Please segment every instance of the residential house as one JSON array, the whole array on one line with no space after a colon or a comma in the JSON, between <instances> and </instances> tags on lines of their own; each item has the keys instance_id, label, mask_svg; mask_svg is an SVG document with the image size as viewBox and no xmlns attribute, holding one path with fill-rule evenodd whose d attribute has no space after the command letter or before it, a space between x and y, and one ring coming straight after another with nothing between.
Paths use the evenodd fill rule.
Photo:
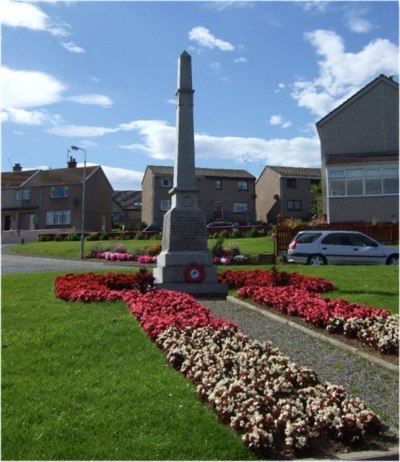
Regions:
<instances>
[{"instance_id":1,"label":"residential house","mask_svg":"<svg viewBox=\"0 0 400 462\"><path fill-rule=\"evenodd\" d=\"M278 214L285 218L292 218L304 220L310 219L313 214L312 208L315 207L315 196L311 191L311 186L320 184L321 176L321 170L318 168L311 168L276 166L266 166L257 180L255 185L256 197L257 195L256 204L257 220L274 224L276 223Z\"/></svg>"},{"instance_id":2,"label":"residential house","mask_svg":"<svg viewBox=\"0 0 400 462\"><path fill-rule=\"evenodd\" d=\"M231 221L240 224L253 223L255 219L255 177L244 170L199 168L195 168L195 172L198 191L198 200L199 206L206 214L207 222L218 221ZM148 225L162 226L164 214L171 207L171 201L169 193L173 184L173 167L163 166L147 166L142 182L142 221Z\"/></svg>"},{"instance_id":3,"label":"residential house","mask_svg":"<svg viewBox=\"0 0 400 462\"><path fill-rule=\"evenodd\" d=\"M131 230L136 229L141 222L142 200L142 192L131 190L129 191L114 191L112 196L113 200L112 205L112 227L122 227L126 230Z\"/></svg>"},{"instance_id":4,"label":"residential house","mask_svg":"<svg viewBox=\"0 0 400 462\"><path fill-rule=\"evenodd\" d=\"M380 75L323 118L316 124L321 143L322 187L325 211L328 223L361 221L366 222L378 221L383 222L397 222L399 210L399 181L398 173L399 151L399 85L392 78Z\"/></svg>"},{"instance_id":5,"label":"residential house","mask_svg":"<svg viewBox=\"0 0 400 462\"><path fill-rule=\"evenodd\" d=\"M2 231L15 230L34 230L39 229L56 231L62 229L66 229L78 233L81 229L83 178L84 168L77 168L76 160L71 157L68 163L68 168L44 170L38 169L24 172L19 164L14 165L12 172L2 172ZM86 185L84 223L86 232L105 231L111 230L111 214L112 188L105 174L100 166L87 166L86 171Z\"/></svg>"}]
</instances>

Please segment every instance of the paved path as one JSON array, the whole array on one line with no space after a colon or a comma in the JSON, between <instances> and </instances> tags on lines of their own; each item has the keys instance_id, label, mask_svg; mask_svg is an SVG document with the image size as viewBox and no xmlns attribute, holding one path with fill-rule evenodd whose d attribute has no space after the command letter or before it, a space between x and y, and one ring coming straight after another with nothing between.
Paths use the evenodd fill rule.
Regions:
<instances>
[{"instance_id":1,"label":"paved path","mask_svg":"<svg viewBox=\"0 0 400 462\"><path fill-rule=\"evenodd\" d=\"M25 256L12 254L8 251L12 245L2 245L1 266L1 274L22 274L55 271L91 271L113 269L120 269L123 267L127 267L127 265L115 264L101 260L84 260L35 257ZM130 267L134 267L133 263Z\"/></svg>"}]
</instances>

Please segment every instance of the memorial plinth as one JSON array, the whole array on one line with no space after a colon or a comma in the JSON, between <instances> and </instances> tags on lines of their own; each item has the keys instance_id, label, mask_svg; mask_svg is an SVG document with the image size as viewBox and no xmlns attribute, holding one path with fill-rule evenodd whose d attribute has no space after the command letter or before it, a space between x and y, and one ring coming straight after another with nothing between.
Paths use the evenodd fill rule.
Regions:
<instances>
[{"instance_id":1,"label":"memorial plinth","mask_svg":"<svg viewBox=\"0 0 400 462\"><path fill-rule=\"evenodd\" d=\"M157 259L157 266L153 271L156 287L184 292L199 297L226 297L227 291L227 285L217 283L217 272L213 264L213 258L208 250L206 220L205 214L198 204L195 171L194 127L193 122L193 99L191 57L187 52L182 52L178 62L178 89L176 95L177 102L176 115L176 152L173 187L169 193L171 197L171 207L164 217L162 250Z\"/></svg>"}]
</instances>

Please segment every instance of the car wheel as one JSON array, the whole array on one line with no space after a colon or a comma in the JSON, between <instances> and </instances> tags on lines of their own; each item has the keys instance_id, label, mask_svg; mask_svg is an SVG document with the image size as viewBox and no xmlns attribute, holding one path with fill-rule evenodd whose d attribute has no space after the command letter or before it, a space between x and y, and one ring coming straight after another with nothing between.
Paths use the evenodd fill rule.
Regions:
<instances>
[{"instance_id":1,"label":"car wheel","mask_svg":"<svg viewBox=\"0 0 400 462\"><path fill-rule=\"evenodd\" d=\"M390 256L389 256L386 262L387 265L394 265L398 266L399 264L399 255L395 254Z\"/></svg>"},{"instance_id":2,"label":"car wheel","mask_svg":"<svg viewBox=\"0 0 400 462\"><path fill-rule=\"evenodd\" d=\"M307 263L309 265L318 266L322 266L327 264L327 261L325 257L321 255L317 254L313 254L315 255L312 255L308 258Z\"/></svg>"}]
</instances>

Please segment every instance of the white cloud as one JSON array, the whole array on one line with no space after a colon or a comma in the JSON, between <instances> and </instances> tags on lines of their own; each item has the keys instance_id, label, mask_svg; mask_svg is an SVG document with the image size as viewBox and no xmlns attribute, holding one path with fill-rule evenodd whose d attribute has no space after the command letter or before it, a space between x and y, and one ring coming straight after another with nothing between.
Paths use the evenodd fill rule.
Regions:
<instances>
[{"instance_id":1,"label":"white cloud","mask_svg":"<svg viewBox=\"0 0 400 462\"><path fill-rule=\"evenodd\" d=\"M141 184L143 177L143 172L132 170L120 168L106 166L102 165L102 168L111 184L114 190L141 190L142 188Z\"/></svg>"},{"instance_id":2,"label":"white cloud","mask_svg":"<svg viewBox=\"0 0 400 462\"><path fill-rule=\"evenodd\" d=\"M234 46L228 42L222 40L215 37L206 27L199 26L192 29L189 33L189 39L193 41L206 48L211 49L217 48L222 51L234 51Z\"/></svg>"},{"instance_id":3,"label":"white cloud","mask_svg":"<svg viewBox=\"0 0 400 462\"><path fill-rule=\"evenodd\" d=\"M105 107L109 107L113 105L113 101L108 97L104 95L98 94L84 94L82 95L78 95L69 97L68 100L72 101L79 104L88 105L96 105Z\"/></svg>"},{"instance_id":4,"label":"white cloud","mask_svg":"<svg viewBox=\"0 0 400 462\"><path fill-rule=\"evenodd\" d=\"M320 145L317 135L311 138L301 137L290 139L274 139L268 140L257 138L231 137L217 137L206 134L195 134L196 159L229 160L241 164L244 158L249 162L260 162L264 164L283 164L291 166L311 166L320 164ZM149 120L132 122L124 125L126 130L130 129L137 131L142 140L141 144L137 143L120 146L122 148L144 153L155 159L162 160L173 160L175 156L175 128L162 121L153 121Z\"/></svg>"},{"instance_id":5,"label":"white cloud","mask_svg":"<svg viewBox=\"0 0 400 462\"><path fill-rule=\"evenodd\" d=\"M83 54L87 52L81 47L80 47L73 42L71 41L69 42L61 42L62 46L68 51L72 53L81 54Z\"/></svg>"},{"instance_id":6,"label":"white cloud","mask_svg":"<svg viewBox=\"0 0 400 462\"><path fill-rule=\"evenodd\" d=\"M65 37L69 35L68 29L69 25L62 23L57 24L51 22L48 16L39 8L31 3L3 0L1 6L1 25L16 28L21 27L30 29L36 31L44 31L58 37Z\"/></svg>"},{"instance_id":7,"label":"white cloud","mask_svg":"<svg viewBox=\"0 0 400 462\"><path fill-rule=\"evenodd\" d=\"M351 8L345 13L345 20L347 28L351 31L360 34L367 33L373 29L373 25L366 19L365 20L362 16L369 12L367 8L362 8L358 7L357 9Z\"/></svg>"},{"instance_id":8,"label":"white cloud","mask_svg":"<svg viewBox=\"0 0 400 462\"><path fill-rule=\"evenodd\" d=\"M51 75L36 71L14 70L4 67L0 71L3 100L2 104L4 108L22 108L42 106L58 102L62 99L62 94L66 87Z\"/></svg>"},{"instance_id":9,"label":"white cloud","mask_svg":"<svg viewBox=\"0 0 400 462\"><path fill-rule=\"evenodd\" d=\"M245 158L247 162L259 162L266 164L297 166L305 166L320 165L320 144L317 136L309 137L298 137L290 139L271 139L236 137L232 136L218 137L206 134L195 134L195 143L196 155L198 159L228 160L241 164ZM119 148L146 155L153 159L162 160L171 160L175 159L176 141L176 134L175 127L162 120L138 120L120 124L116 128L96 127L62 126L52 128L46 131L55 136L88 138L104 136L112 133L134 131L140 136L140 142L119 146Z\"/></svg>"},{"instance_id":10,"label":"white cloud","mask_svg":"<svg viewBox=\"0 0 400 462\"><path fill-rule=\"evenodd\" d=\"M247 58L243 57L238 57L240 58L236 58L232 61L235 63L246 63L248 61Z\"/></svg>"},{"instance_id":11,"label":"white cloud","mask_svg":"<svg viewBox=\"0 0 400 462\"><path fill-rule=\"evenodd\" d=\"M41 125L45 123L51 123L55 124L59 122L60 117L56 115L49 115L47 112L34 110L35 111L28 111L24 109L10 108L2 111L2 121L9 121L17 124L34 125Z\"/></svg>"},{"instance_id":12,"label":"white cloud","mask_svg":"<svg viewBox=\"0 0 400 462\"><path fill-rule=\"evenodd\" d=\"M115 129L103 127L88 126L64 125L60 125L47 129L46 132L52 135L66 137L78 138L93 137L98 137L103 136L107 134L114 133L120 131L120 129Z\"/></svg>"},{"instance_id":13,"label":"white cloud","mask_svg":"<svg viewBox=\"0 0 400 462\"><path fill-rule=\"evenodd\" d=\"M288 128L292 126L292 124L291 122L286 120L280 115L272 115L269 120L269 123L274 126L279 126L283 128Z\"/></svg>"},{"instance_id":14,"label":"white cloud","mask_svg":"<svg viewBox=\"0 0 400 462\"><path fill-rule=\"evenodd\" d=\"M357 53L346 52L343 39L334 32L326 30L318 30L305 34L305 37L315 49L317 54L321 57L319 64L319 76L312 81L300 80L294 82L292 96L297 102L299 106L307 109L319 116L324 116L334 108L380 74L397 74L399 65L399 52L398 47L386 39L377 39L367 44L362 50Z\"/></svg>"}]
</instances>

